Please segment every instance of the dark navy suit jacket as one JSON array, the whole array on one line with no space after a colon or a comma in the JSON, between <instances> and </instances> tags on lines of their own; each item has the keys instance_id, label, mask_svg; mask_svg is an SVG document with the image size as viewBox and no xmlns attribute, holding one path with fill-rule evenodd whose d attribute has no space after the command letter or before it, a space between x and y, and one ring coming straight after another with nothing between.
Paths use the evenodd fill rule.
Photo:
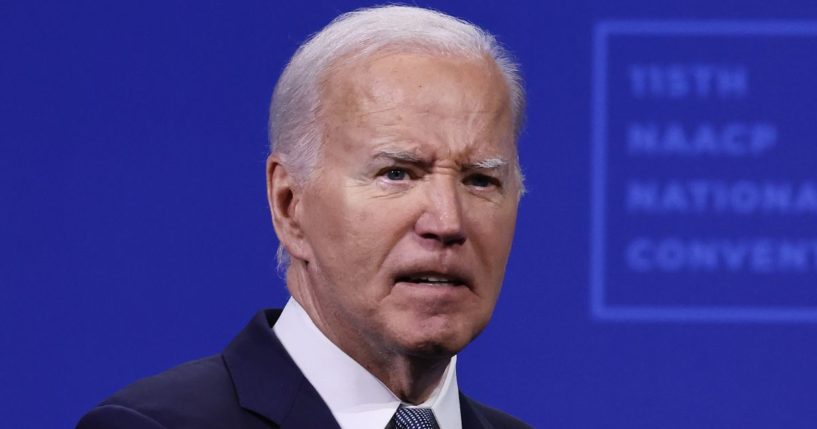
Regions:
<instances>
[{"instance_id":1,"label":"dark navy suit jacket","mask_svg":"<svg viewBox=\"0 0 817 429\"><path fill-rule=\"evenodd\" d=\"M305 429L314 428L327 429L339 428L329 409L289 356L271 329L280 314L280 310L266 310L258 313L221 354L190 362L137 382L116 393L86 414L77 425L77 429L175 429L179 428L212 429L262 429L277 428ZM530 428L526 424L504 413L476 402L459 393L463 429L518 429Z\"/></svg>"}]
</instances>

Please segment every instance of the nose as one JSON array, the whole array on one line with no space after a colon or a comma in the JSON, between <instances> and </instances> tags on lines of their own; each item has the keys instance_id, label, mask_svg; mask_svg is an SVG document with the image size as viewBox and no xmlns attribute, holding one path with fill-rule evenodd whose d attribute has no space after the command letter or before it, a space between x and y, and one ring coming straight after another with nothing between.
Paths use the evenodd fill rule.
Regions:
<instances>
[{"instance_id":1,"label":"nose","mask_svg":"<svg viewBox=\"0 0 817 429\"><path fill-rule=\"evenodd\" d=\"M425 241L446 247L464 244L466 237L463 224L463 211L457 188L458 183L450 178L439 177L436 181L427 184L424 208L415 225L415 232Z\"/></svg>"}]
</instances>

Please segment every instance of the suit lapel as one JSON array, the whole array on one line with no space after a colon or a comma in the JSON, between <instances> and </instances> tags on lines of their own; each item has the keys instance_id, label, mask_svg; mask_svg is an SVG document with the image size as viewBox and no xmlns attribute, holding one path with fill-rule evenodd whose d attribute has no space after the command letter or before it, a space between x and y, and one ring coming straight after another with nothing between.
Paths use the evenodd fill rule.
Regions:
<instances>
[{"instance_id":1,"label":"suit lapel","mask_svg":"<svg viewBox=\"0 0 817 429\"><path fill-rule=\"evenodd\" d=\"M476 403L461 392L459 392L460 407L462 426L463 429L494 429L494 426L487 420L479 409Z\"/></svg>"},{"instance_id":2,"label":"suit lapel","mask_svg":"<svg viewBox=\"0 0 817 429\"><path fill-rule=\"evenodd\" d=\"M304 428L308 427L335 428L339 427L327 406L297 367L272 331L272 326L280 315L280 310L265 310L257 314L246 327L228 346L223 353L223 358L232 378L240 405L245 408L263 416L283 428Z\"/></svg>"},{"instance_id":3,"label":"suit lapel","mask_svg":"<svg viewBox=\"0 0 817 429\"><path fill-rule=\"evenodd\" d=\"M329 428L340 429L326 404L297 367L272 331L272 327L280 314L280 310L265 310L257 314L244 329L228 346L222 355L233 381L240 405L244 408L260 415L281 427L290 429L309 428ZM459 396L462 425L463 429L494 429L475 402L460 392Z\"/></svg>"}]
</instances>

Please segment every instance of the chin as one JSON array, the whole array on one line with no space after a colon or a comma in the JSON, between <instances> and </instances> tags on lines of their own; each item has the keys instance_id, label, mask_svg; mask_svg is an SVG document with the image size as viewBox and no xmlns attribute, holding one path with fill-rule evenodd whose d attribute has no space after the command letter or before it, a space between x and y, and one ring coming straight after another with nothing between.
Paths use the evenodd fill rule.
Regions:
<instances>
[{"instance_id":1,"label":"chin","mask_svg":"<svg viewBox=\"0 0 817 429\"><path fill-rule=\"evenodd\" d=\"M449 358L457 354L463 349L475 338L479 331L472 330L464 331L450 329L453 327L449 326L442 329L428 330L420 331L419 327L415 332L409 332L404 338L405 340L402 345L406 355L409 355L422 358L434 359Z\"/></svg>"},{"instance_id":2,"label":"chin","mask_svg":"<svg viewBox=\"0 0 817 429\"><path fill-rule=\"evenodd\" d=\"M423 359L436 360L452 358L457 352L452 350L448 345L437 342L425 342L418 344L414 344L406 347L405 355Z\"/></svg>"}]
</instances>

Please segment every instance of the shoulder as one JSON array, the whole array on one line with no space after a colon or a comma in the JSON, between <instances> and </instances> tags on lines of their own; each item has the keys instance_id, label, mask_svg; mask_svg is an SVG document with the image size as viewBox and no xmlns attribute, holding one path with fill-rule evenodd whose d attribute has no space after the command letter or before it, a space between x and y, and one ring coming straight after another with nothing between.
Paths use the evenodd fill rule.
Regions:
<instances>
[{"instance_id":1,"label":"shoulder","mask_svg":"<svg viewBox=\"0 0 817 429\"><path fill-rule=\"evenodd\" d=\"M220 354L185 363L153 376L142 379L124 388L105 400L102 404L126 404L137 403L152 406L158 403L207 403L212 401L215 396L230 396L232 392L231 381Z\"/></svg>"},{"instance_id":2,"label":"shoulder","mask_svg":"<svg viewBox=\"0 0 817 429\"><path fill-rule=\"evenodd\" d=\"M186 363L156 375L140 380L116 393L101 403L82 418L77 427L81 429L88 429L108 427L137 428L152 428L195 427L200 428L223 427L228 423L241 423L249 417L239 406L230 376L221 356L217 355Z\"/></svg>"},{"instance_id":3,"label":"shoulder","mask_svg":"<svg viewBox=\"0 0 817 429\"><path fill-rule=\"evenodd\" d=\"M469 407L475 411L483 419L487 421L493 429L532 429L532 426L509 414L481 403L464 395L461 395L461 407Z\"/></svg>"}]
</instances>

